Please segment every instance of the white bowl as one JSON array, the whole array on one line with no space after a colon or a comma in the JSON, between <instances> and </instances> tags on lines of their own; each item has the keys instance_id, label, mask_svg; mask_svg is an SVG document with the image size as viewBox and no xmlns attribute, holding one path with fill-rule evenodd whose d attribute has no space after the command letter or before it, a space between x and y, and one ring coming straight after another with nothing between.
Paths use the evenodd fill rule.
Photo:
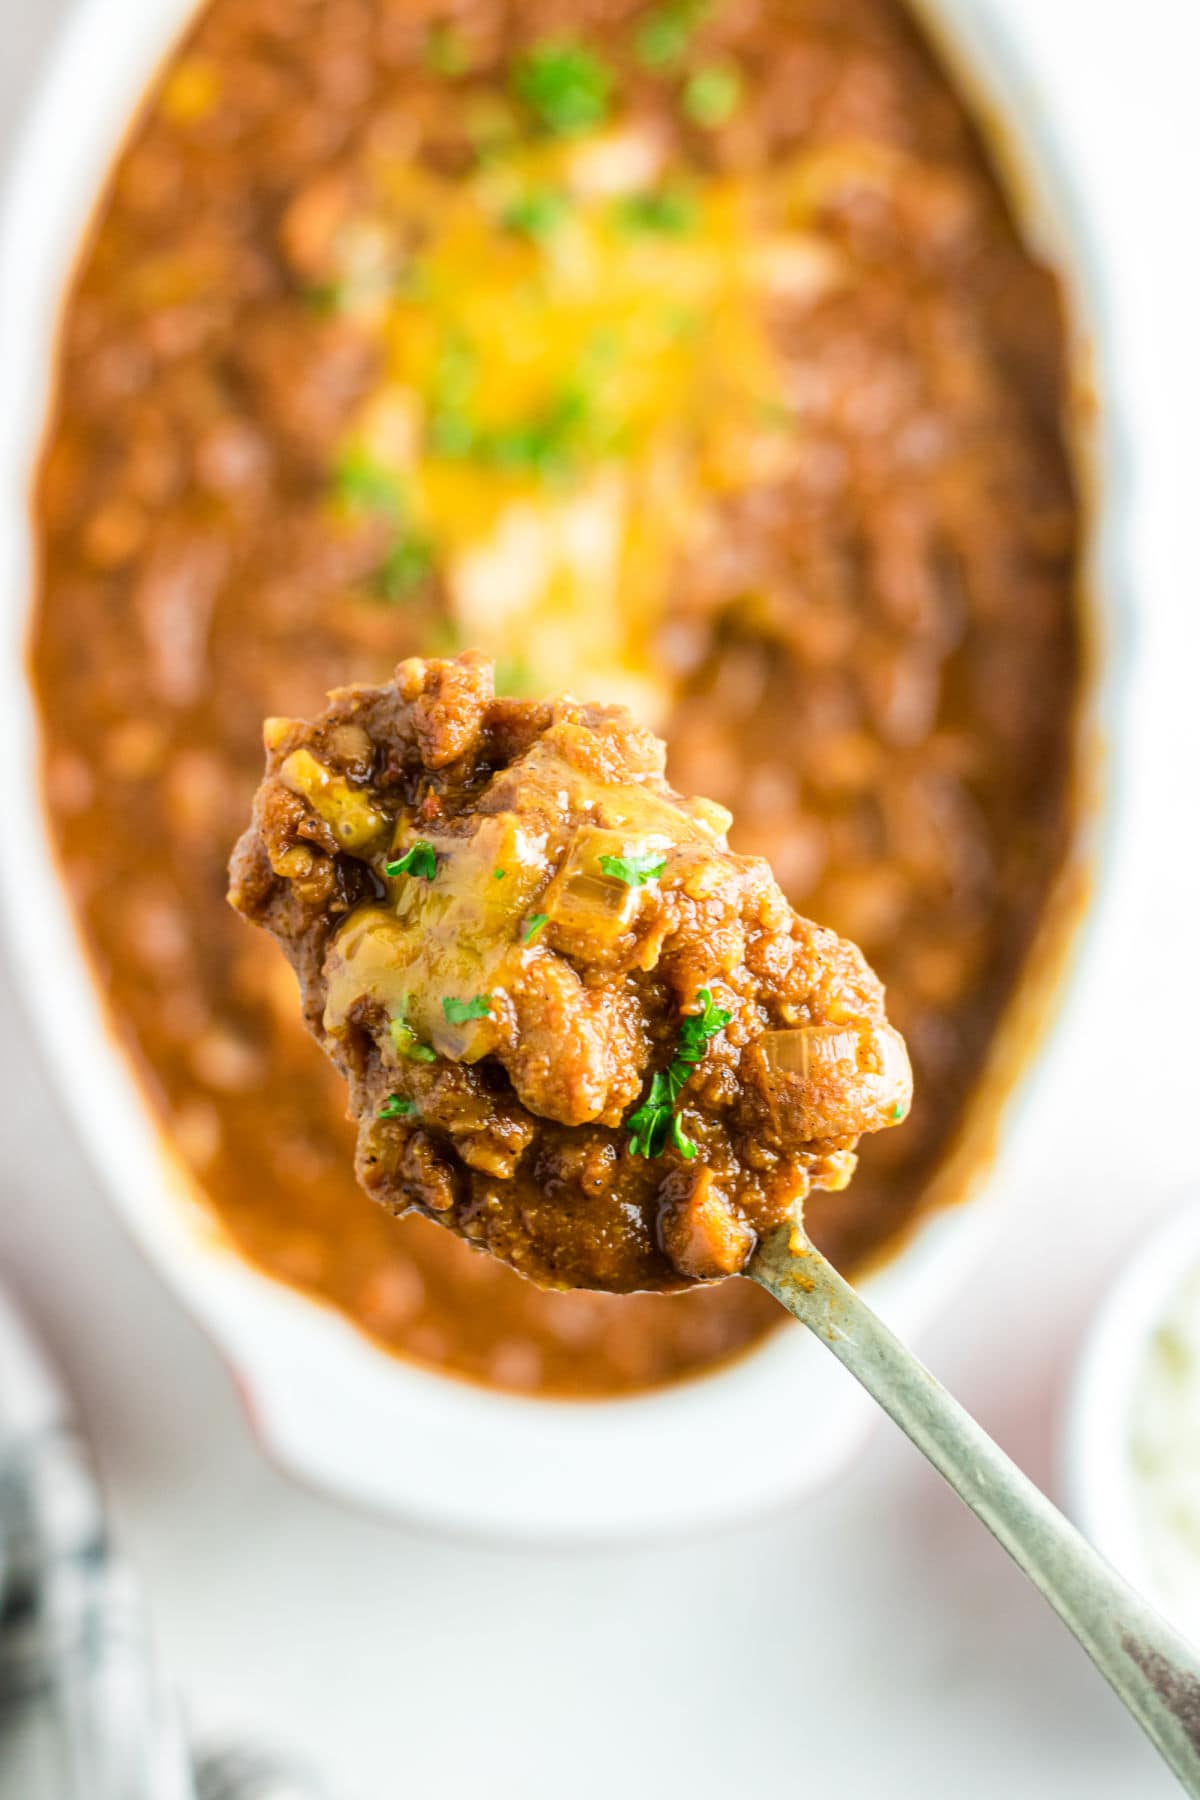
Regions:
<instances>
[{"instance_id":1,"label":"white bowl","mask_svg":"<svg viewBox=\"0 0 1200 1800\"><path fill-rule=\"evenodd\" d=\"M2 854L10 938L28 1006L68 1110L128 1227L229 1358L266 1445L288 1468L360 1503L446 1525L535 1538L603 1538L711 1523L809 1489L833 1473L859 1444L870 1418L869 1405L802 1330L785 1329L734 1366L646 1398L574 1406L516 1399L471 1388L384 1356L337 1316L257 1273L231 1252L189 1197L107 1032L60 884L40 806L35 721L23 663L32 566L27 495L48 395L58 305L99 183L150 75L190 12L190 0L80 0L34 101L0 223L0 547L0 749L10 807ZM1020 64L966 0L940 0L929 16L988 117L1010 122L1002 159L1023 200L1026 227L1068 277L1081 373L1095 383L1099 305L1083 252L1079 219L1044 143L1023 128ZM1000 1157L987 1180L990 1203L930 1215L901 1254L869 1282L870 1297L901 1335L913 1338L970 1266L1003 1199L1006 1158ZM995 1054L997 1082L1013 1074L1017 1033L1029 1031L1029 1008L1018 1006ZM1114 584L1093 543L1088 588L1102 616ZM1106 679L1094 692L1102 722L1111 729L1113 701ZM968 1158L990 1139L992 1122L980 1116ZM1098 473L1109 463L1107 441L1085 448ZM1090 742L1095 716L1079 723Z\"/></svg>"},{"instance_id":2,"label":"white bowl","mask_svg":"<svg viewBox=\"0 0 1200 1800\"><path fill-rule=\"evenodd\" d=\"M1165 1584L1162 1558L1156 1558L1148 1534L1148 1517L1138 1504L1138 1481L1132 1457L1139 1389L1146 1374L1153 1336L1168 1316L1178 1293L1200 1269L1200 1197L1194 1192L1135 1244L1089 1327L1069 1395L1064 1436L1064 1487L1068 1510L1096 1548L1134 1585L1180 1626L1196 1635L1200 1620L1181 1615L1182 1596Z\"/></svg>"}]
</instances>

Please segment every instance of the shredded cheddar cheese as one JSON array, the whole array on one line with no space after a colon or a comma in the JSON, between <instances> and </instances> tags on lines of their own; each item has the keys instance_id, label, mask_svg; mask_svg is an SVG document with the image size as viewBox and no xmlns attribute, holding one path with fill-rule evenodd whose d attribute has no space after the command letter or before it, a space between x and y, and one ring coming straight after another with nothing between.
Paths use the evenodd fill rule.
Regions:
<instances>
[{"instance_id":1,"label":"shredded cheddar cheese","mask_svg":"<svg viewBox=\"0 0 1200 1800\"><path fill-rule=\"evenodd\" d=\"M353 492L385 494L413 582L387 596L401 599L427 576L440 575L458 640L479 645L528 672L526 691L601 690L655 720L670 701L670 673L658 667L653 644L676 559L696 537L716 499L760 482L768 441L779 438L779 385L765 312L778 285L803 280L817 293L837 277L830 246L796 223L794 178L785 172L774 185L680 171L649 126L618 122L581 135L519 136L466 177L448 179L408 162L379 167L372 230L388 220L397 241L412 246L385 294L374 280L356 295L350 270L340 288L380 338L386 374L359 411L331 483L334 500L347 504L346 470L356 476Z\"/></svg>"}]
</instances>

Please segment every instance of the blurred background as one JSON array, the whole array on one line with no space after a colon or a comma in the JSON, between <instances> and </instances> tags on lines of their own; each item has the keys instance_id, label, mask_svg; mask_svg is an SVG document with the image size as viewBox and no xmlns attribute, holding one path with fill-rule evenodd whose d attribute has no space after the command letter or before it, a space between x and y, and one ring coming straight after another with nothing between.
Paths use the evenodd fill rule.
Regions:
<instances>
[{"instance_id":1,"label":"blurred background","mask_svg":"<svg viewBox=\"0 0 1200 1800\"><path fill-rule=\"evenodd\" d=\"M772 1515L718 1530L612 1549L510 1548L376 1520L306 1490L272 1468L215 1350L131 1244L76 1144L6 981L0 1037L1 1133L0 1274L29 1311L76 1398L105 1479L114 1530L143 1584L161 1658L197 1738L278 1743L312 1761L335 1797L576 1795L826 1791L860 1800L908 1800L943 1791L983 1800L1150 1800L1173 1786L1075 1646L982 1531L885 1424L835 1484ZM999 20L1078 200L1110 316L1110 351L1129 428L1121 474L1148 710L1139 716L1130 783L1147 800L1197 762L1182 612L1196 606L1192 427L1200 392L1194 321L1198 266L1188 175L1200 151L1191 85L1200 28L1173 0L1149 0L1134 13L1110 0L971 0L985 31ZM1185 1052L1132 1060L1126 1031L1141 1005L1136 972L1171 945L1173 974L1195 998L1196 963L1186 961L1200 898L1195 843L1167 841L1158 812L1149 849L1134 833L1105 905L1086 987L1071 996L1071 1043L1091 1045L1091 1064L1038 1082L1024 1104L1043 1124L1066 1112L1096 1124L1072 1133L1068 1160L1017 1163L1002 1240L918 1345L929 1364L1041 1485L1061 1496L1063 1402L1083 1329L1122 1255L1151 1217L1191 1190L1200 1164L1187 1130L1196 1079ZM69 5L0 0L0 165L14 157L21 117Z\"/></svg>"}]
</instances>

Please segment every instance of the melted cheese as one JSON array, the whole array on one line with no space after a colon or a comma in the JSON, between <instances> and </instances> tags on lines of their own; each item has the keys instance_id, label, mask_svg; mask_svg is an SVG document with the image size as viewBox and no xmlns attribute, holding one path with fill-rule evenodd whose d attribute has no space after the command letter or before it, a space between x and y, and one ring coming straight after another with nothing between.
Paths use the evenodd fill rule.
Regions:
<instances>
[{"instance_id":1,"label":"melted cheese","mask_svg":"<svg viewBox=\"0 0 1200 1800\"><path fill-rule=\"evenodd\" d=\"M705 799L676 800L634 780L618 784L595 780L567 755L556 729L568 740L575 727L569 723L549 730L518 764L496 778L515 807L477 817L468 835L422 831L438 856L434 879L405 874L389 879L388 902L360 907L342 924L327 950L325 1030L342 1034L360 1002L381 1006L400 1035L392 1037L398 1058L411 1054L413 1042L455 1061L474 1061L494 1050L504 1017L503 992L530 959L555 949L585 964L603 956L634 922L650 890L606 875L601 858L661 854L664 861L682 845L723 847L730 814ZM463 1020L446 1016L446 1003L488 1000L487 1016ZM416 834L403 822L378 867L402 851ZM547 926L535 945L527 940L528 923L536 911L547 915Z\"/></svg>"},{"instance_id":2,"label":"melted cheese","mask_svg":"<svg viewBox=\"0 0 1200 1800\"><path fill-rule=\"evenodd\" d=\"M441 570L460 641L490 650L530 692L581 691L624 699L652 724L661 721L670 699L670 678L653 649L677 557L699 537L715 496L755 483L781 434L779 386L763 308L778 292L818 294L839 276L830 246L797 223L796 178L787 172L772 185L671 170L651 127L631 124L581 141L522 141L468 176L449 180L407 163L379 169L377 211L404 245L417 244L385 299L369 284L363 301L383 346L387 377L363 407L347 449L379 463L395 477L410 525Z\"/></svg>"}]
</instances>

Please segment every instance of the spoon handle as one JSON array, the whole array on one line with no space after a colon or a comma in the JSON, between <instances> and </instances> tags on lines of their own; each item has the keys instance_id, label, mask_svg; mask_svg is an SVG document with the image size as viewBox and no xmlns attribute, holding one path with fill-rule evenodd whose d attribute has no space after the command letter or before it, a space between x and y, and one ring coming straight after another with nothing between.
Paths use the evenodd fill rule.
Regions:
<instances>
[{"instance_id":1,"label":"spoon handle","mask_svg":"<svg viewBox=\"0 0 1200 1800\"><path fill-rule=\"evenodd\" d=\"M1163 1756L1188 1795L1200 1797L1200 1657L1114 1570L1002 1451L967 1412L891 1332L796 1226L784 1226L764 1239L746 1272L822 1340L970 1507L1049 1602Z\"/></svg>"}]
</instances>

